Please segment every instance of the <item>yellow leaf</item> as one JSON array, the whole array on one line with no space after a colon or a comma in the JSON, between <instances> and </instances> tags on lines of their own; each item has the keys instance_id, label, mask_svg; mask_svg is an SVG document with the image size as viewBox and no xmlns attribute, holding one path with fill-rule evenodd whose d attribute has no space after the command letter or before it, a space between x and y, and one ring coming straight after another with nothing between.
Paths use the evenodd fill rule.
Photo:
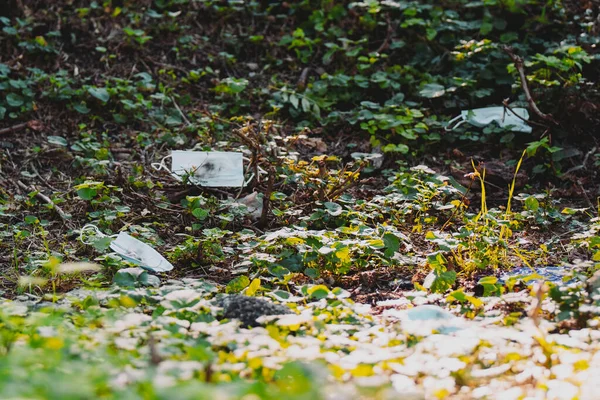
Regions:
<instances>
[{"instance_id":1,"label":"yellow leaf","mask_svg":"<svg viewBox=\"0 0 600 400\"><path fill-rule=\"evenodd\" d=\"M262 366L262 360L260 357L256 357L249 360L248 361L248 366L252 369L257 369Z\"/></svg>"},{"instance_id":2,"label":"yellow leaf","mask_svg":"<svg viewBox=\"0 0 600 400\"><path fill-rule=\"evenodd\" d=\"M247 288L245 294L248 296L254 296L261 285L261 280L258 278L257 278L253 280Z\"/></svg>"},{"instance_id":3,"label":"yellow leaf","mask_svg":"<svg viewBox=\"0 0 600 400\"><path fill-rule=\"evenodd\" d=\"M363 364L359 365L351 371L351 374L355 377L363 377L372 376L373 374L373 367L370 365Z\"/></svg>"},{"instance_id":4,"label":"yellow leaf","mask_svg":"<svg viewBox=\"0 0 600 400\"><path fill-rule=\"evenodd\" d=\"M345 374L345 370L341 367L339 365L331 364L330 363L329 368L330 372L333 377L339 379Z\"/></svg>"},{"instance_id":5,"label":"yellow leaf","mask_svg":"<svg viewBox=\"0 0 600 400\"><path fill-rule=\"evenodd\" d=\"M286 244L292 246L305 243L305 240L301 238L294 237L290 237L285 240Z\"/></svg>"},{"instance_id":6,"label":"yellow leaf","mask_svg":"<svg viewBox=\"0 0 600 400\"><path fill-rule=\"evenodd\" d=\"M385 246L385 244L383 240L379 239L374 239L376 240L368 240L369 246L373 247L374 248L384 248Z\"/></svg>"},{"instance_id":7,"label":"yellow leaf","mask_svg":"<svg viewBox=\"0 0 600 400\"><path fill-rule=\"evenodd\" d=\"M61 349L64 345L64 343L62 339L53 337L52 338L48 338L45 342L45 347L49 349L56 350L57 350Z\"/></svg>"},{"instance_id":8,"label":"yellow leaf","mask_svg":"<svg viewBox=\"0 0 600 400\"><path fill-rule=\"evenodd\" d=\"M351 262L350 253L350 249L347 247L343 247L342 249L338 250L335 252L335 256L343 263L347 263Z\"/></svg>"},{"instance_id":9,"label":"yellow leaf","mask_svg":"<svg viewBox=\"0 0 600 400\"><path fill-rule=\"evenodd\" d=\"M136 301L131 298L131 297L123 295L121 295L119 299L120 305L126 308L133 308L137 306L137 305Z\"/></svg>"}]
</instances>

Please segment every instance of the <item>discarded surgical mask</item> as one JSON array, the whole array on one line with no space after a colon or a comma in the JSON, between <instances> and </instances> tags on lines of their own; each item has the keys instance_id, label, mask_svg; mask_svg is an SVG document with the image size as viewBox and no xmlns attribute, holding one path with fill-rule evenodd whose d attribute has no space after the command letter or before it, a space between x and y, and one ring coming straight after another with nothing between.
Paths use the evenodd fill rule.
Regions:
<instances>
[{"instance_id":1,"label":"discarded surgical mask","mask_svg":"<svg viewBox=\"0 0 600 400\"><path fill-rule=\"evenodd\" d=\"M466 122L477 127L484 127L495 121L501 128L506 128L512 131L530 133L533 129L524 121L529 119L529 115L527 109L523 108L516 108L508 109L504 107L488 107L476 109L461 111L461 114L449 121L445 129L448 131L454 130ZM451 125L457 122L454 126Z\"/></svg>"},{"instance_id":2,"label":"discarded surgical mask","mask_svg":"<svg viewBox=\"0 0 600 400\"><path fill-rule=\"evenodd\" d=\"M243 153L239 152L211 152L189 151L172 151L170 155L166 157L159 163L153 163L152 166L155 170L169 169L164 163L167 158L171 157L171 175L176 179L181 181L186 175L190 182L196 185L208 187L242 187L244 183L243 160Z\"/></svg>"},{"instance_id":3,"label":"discarded surgical mask","mask_svg":"<svg viewBox=\"0 0 600 400\"><path fill-rule=\"evenodd\" d=\"M120 232L118 235L114 235L115 239L110 244L110 249L126 260L143 268L152 272L165 272L173 269L173 265L154 249L146 244L124 232ZM90 241L84 239L84 233L88 231L94 231L96 237L106 237L95 225L85 225L80 232L80 241L85 244L90 244Z\"/></svg>"}]
</instances>

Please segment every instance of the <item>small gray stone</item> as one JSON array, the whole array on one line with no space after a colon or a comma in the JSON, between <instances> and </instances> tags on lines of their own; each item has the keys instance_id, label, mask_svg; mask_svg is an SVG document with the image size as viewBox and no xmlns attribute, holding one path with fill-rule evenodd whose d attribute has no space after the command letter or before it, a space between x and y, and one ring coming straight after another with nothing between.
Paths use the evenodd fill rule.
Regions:
<instances>
[{"instance_id":1,"label":"small gray stone","mask_svg":"<svg viewBox=\"0 0 600 400\"><path fill-rule=\"evenodd\" d=\"M257 327L261 325L256 320L263 316L288 314L292 313L288 307L281 305L272 303L264 299L241 295L230 295L218 300L217 304L223 308L223 317L229 319L238 319L243 326Z\"/></svg>"}]
</instances>

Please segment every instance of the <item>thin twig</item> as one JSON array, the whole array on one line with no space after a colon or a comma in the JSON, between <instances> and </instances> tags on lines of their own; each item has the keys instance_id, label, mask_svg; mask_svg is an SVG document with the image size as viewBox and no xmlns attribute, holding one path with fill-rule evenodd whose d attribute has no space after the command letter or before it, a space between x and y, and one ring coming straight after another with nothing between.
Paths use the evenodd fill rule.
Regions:
<instances>
[{"instance_id":1,"label":"thin twig","mask_svg":"<svg viewBox=\"0 0 600 400\"><path fill-rule=\"evenodd\" d=\"M275 178L275 170L269 162L268 169L268 178L267 187L263 197L263 206L259 223L259 228L266 228L268 221L268 217L271 205L270 197L273 191L273 187Z\"/></svg>"},{"instance_id":2,"label":"thin twig","mask_svg":"<svg viewBox=\"0 0 600 400\"><path fill-rule=\"evenodd\" d=\"M42 125L40 121L36 120L32 120L27 122L14 125L6 128L0 129L0 135L7 134L15 132L22 130L26 128L29 128L33 130L38 131L42 129Z\"/></svg>"},{"instance_id":3,"label":"thin twig","mask_svg":"<svg viewBox=\"0 0 600 400\"><path fill-rule=\"evenodd\" d=\"M39 191L34 187L27 186L27 185L20 181L13 182L13 184L23 190L30 192L36 192L35 196L39 199L48 204L52 206L52 207L64 222L68 222L70 218L65 212L48 197Z\"/></svg>"},{"instance_id":4,"label":"thin twig","mask_svg":"<svg viewBox=\"0 0 600 400\"><path fill-rule=\"evenodd\" d=\"M184 120L188 126L189 126L193 125L191 123L185 115L173 97L170 97L174 105Z\"/></svg>"},{"instance_id":5,"label":"thin twig","mask_svg":"<svg viewBox=\"0 0 600 400\"><path fill-rule=\"evenodd\" d=\"M589 206L593 211L597 213L596 207L594 205L587 193L587 192L583 186L580 182L577 182L577 184L585 198Z\"/></svg>"},{"instance_id":6,"label":"thin twig","mask_svg":"<svg viewBox=\"0 0 600 400\"><path fill-rule=\"evenodd\" d=\"M386 15L387 29L386 36L384 40L384 41L376 51L376 53L380 53L388 48L393 34L395 29L392 25L390 15L388 14Z\"/></svg>"},{"instance_id":7,"label":"thin twig","mask_svg":"<svg viewBox=\"0 0 600 400\"><path fill-rule=\"evenodd\" d=\"M558 125L558 123L551 114L546 114L542 112L537 106L532 96L529 88L527 79L524 68L524 64L523 59L519 56L515 54L513 48L509 46L502 46L503 51L512 59L519 74L521 82L521 86L524 93L527 101L532 112L534 112L537 116L546 121L551 122L556 125Z\"/></svg>"},{"instance_id":8,"label":"thin twig","mask_svg":"<svg viewBox=\"0 0 600 400\"><path fill-rule=\"evenodd\" d=\"M333 200L338 197L351 188L360 184L364 184L370 180L370 178L361 180L357 179L356 180L352 180L353 177L358 177L360 173L363 168L363 165L360 165L357 170L352 172L344 181L341 185L336 188L333 188L330 192L325 195L326 199Z\"/></svg>"},{"instance_id":9,"label":"thin twig","mask_svg":"<svg viewBox=\"0 0 600 400\"><path fill-rule=\"evenodd\" d=\"M18 131L26 128L27 127L27 123L22 123L13 126L1 129L0 130L0 135L6 134Z\"/></svg>"},{"instance_id":10,"label":"thin twig","mask_svg":"<svg viewBox=\"0 0 600 400\"><path fill-rule=\"evenodd\" d=\"M547 128L547 125L542 124L534 121L532 121L525 119L519 115L510 107L508 103L508 99L504 99L506 100L503 100L503 106L519 119L527 123L527 124L531 124L542 127Z\"/></svg>"},{"instance_id":11,"label":"thin twig","mask_svg":"<svg viewBox=\"0 0 600 400\"><path fill-rule=\"evenodd\" d=\"M259 222L258 227L263 228L267 225L270 206L270 198L273 191L276 171L268 157L260 142L259 132L254 132L253 138L250 134L252 126L248 124L244 127L233 131L241 140L245 144L249 147L252 152L252 158L249 167L253 167L255 176L257 180L257 185L259 182L259 162L262 157L266 163L268 171L267 185L263 199L263 208Z\"/></svg>"},{"instance_id":12,"label":"thin twig","mask_svg":"<svg viewBox=\"0 0 600 400\"><path fill-rule=\"evenodd\" d=\"M302 90L301 91L305 89L308 77L308 75L311 69L307 67L302 70L302 71L298 80L297 85L296 85L298 90Z\"/></svg>"}]
</instances>

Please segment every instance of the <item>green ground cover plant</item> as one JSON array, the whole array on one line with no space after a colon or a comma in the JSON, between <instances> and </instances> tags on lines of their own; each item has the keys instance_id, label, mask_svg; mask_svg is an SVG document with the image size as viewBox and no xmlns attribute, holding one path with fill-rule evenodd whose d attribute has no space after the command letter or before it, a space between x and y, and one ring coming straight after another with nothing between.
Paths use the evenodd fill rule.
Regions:
<instances>
[{"instance_id":1,"label":"green ground cover plant","mask_svg":"<svg viewBox=\"0 0 600 400\"><path fill-rule=\"evenodd\" d=\"M259 1L213 0L8 0L0 5L0 393L2 399L140 399L503 398L593 399L597 392L600 246L599 198L600 60L600 9L595 1L521 0ZM176 180L168 171L167 156L174 150L243 152L245 186L234 188L194 185L193 173ZM495 123L478 126L469 122L448 130L448 122L463 111L498 106L505 117L518 108L528 109L530 133ZM156 249L175 268L162 274L140 266L110 247L122 232ZM232 298L287 313L277 316L265 314L248 324L229 305Z\"/></svg>"}]
</instances>

